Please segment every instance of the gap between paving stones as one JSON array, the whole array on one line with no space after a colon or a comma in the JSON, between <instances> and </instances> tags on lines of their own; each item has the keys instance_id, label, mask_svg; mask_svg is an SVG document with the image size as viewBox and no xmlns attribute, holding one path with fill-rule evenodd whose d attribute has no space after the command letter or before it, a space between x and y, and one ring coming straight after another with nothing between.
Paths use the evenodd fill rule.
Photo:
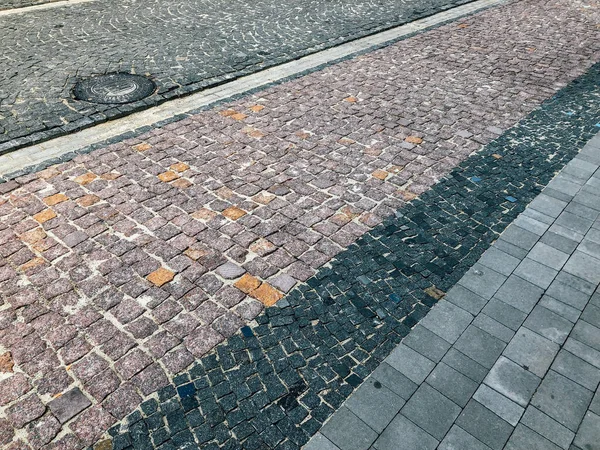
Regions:
<instances>
[{"instance_id":1,"label":"gap between paving stones","mask_svg":"<svg viewBox=\"0 0 600 450\"><path fill-rule=\"evenodd\" d=\"M299 449L356 388L426 314L437 300L425 292L433 285L444 291L450 290L504 229L597 131L596 123L600 114L599 65L583 76L498 139L459 165L450 175L403 209L401 213L365 235L315 276L286 296L282 302L256 318L257 325L219 345L193 368L175 377L172 385L158 391L158 398L146 400L138 410L109 432L114 449L160 448L167 449L200 446L205 449L258 449L262 448ZM452 267L443 265L434 255L447 259L458 251L463 259ZM463 245L457 251L454 236L464 236ZM466 222L473 227L466 231Z\"/></svg>"},{"instance_id":2,"label":"gap between paving stones","mask_svg":"<svg viewBox=\"0 0 600 450\"><path fill-rule=\"evenodd\" d=\"M71 159L74 153L85 153L113 142L141 134L150 128L177 120L238 96L298 77L355 56L390 44L445 23L506 2L506 0L476 0L463 5L454 7L385 31L381 31L341 44L329 49L316 52L250 75L242 76L233 81L227 81L230 77L218 83L210 84L200 92L192 94L202 88L192 89L182 98L165 98L160 105L148 108L144 106L140 112L133 112L124 118L116 118L108 122L93 125L93 120L71 131L82 129L63 137L58 137L28 146L19 150L23 145L15 146L7 144L0 144L0 183L3 178L8 179L61 162ZM67 3L78 3L97 0L78 0ZM47 4L32 8L47 8L54 4ZM0 11L0 18L4 14L14 11Z\"/></svg>"}]
</instances>

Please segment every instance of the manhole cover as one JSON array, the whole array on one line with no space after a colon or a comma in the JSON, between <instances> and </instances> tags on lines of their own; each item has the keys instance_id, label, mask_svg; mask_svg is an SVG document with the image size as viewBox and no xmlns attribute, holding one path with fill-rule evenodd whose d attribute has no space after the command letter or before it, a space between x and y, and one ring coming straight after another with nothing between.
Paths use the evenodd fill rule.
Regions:
<instances>
[{"instance_id":1,"label":"manhole cover","mask_svg":"<svg viewBox=\"0 0 600 450\"><path fill-rule=\"evenodd\" d=\"M123 73L113 73L94 77L82 80L77 83L73 91L75 98L85 101L104 104L121 104L128 103L140 100L150 95L155 91L156 87L155 83L151 80L143 76Z\"/></svg>"}]
</instances>

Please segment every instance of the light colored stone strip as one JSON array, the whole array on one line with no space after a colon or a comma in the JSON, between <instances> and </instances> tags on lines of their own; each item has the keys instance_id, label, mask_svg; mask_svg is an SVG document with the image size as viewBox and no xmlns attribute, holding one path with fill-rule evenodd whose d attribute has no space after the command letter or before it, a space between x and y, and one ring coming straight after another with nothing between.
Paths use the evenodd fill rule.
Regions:
<instances>
[{"instance_id":1,"label":"light colored stone strip","mask_svg":"<svg viewBox=\"0 0 600 450\"><path fill-rule=\"evenodd\" d=\"M507 0L479 0L436 14L426 18L304 57L233 81L216 87L207 89L183 98L173 100L123 118L107 122L84 130L11 152L0 156L0 176L4 176L23 169L86 147L143 127L150 126L178 115L187 113L284 79L298 75L349 56L354 55L396 40L414 33L505 2ZM52 4L72 4L95 0L71 0ZM31 8L40 8L46 5Z\"/></svg>"},{"instance_id":2,"label":"light colored stone strip","mask_svg":"<svg viewBox=\"0 0 600 450\"><path fill-rule=\"evenodd\" d=\"M15 8L6 10L0 10L0 17L3 17L16 14L23 14L33 12L41 11L60 7L92 2L98 0L63 0L43 4L24 7Z\"/></svg>"}]
</instances>

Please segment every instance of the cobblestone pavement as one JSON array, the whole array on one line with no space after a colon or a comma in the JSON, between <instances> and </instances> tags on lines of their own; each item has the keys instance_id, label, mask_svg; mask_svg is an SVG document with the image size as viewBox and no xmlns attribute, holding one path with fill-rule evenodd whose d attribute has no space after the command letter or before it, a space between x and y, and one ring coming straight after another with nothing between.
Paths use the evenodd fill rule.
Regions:
<instances>
[{"instance_id":1,"label":"cobblestone pavement","mask_svg":"<svg viewBox=\"0 0 600 450\"><path fill-rule=\"evenodd\" d=\"M429 189L471 153L497 136L598 60L596 10L569 1L546 4L528 0L485 12L307 76L40 172L3 184L0 211L0 290L4 304L0 316L0 343L12 356L1 360L6 371L0 379L1 443L9 448L41 447L53 440L57 448L79 448L93 443L110 426L130 413L144 399L143 407L112 431L115 448L192 447L210 442L205 448L299 448L435 302L436 288L447 291L524 206L594 132L598 114L598 68L594 68L518 126L460 165L451 177ZM264 305L271 305L289 291L283 300L257 317ZM322 267L346 247L330 267ZM385 225L364 234L387 217Z\"/></svg>"},{"instance_id":2,"label":"cobblestone pavement","mask_svg":"<svg viewBox=\"0 0 600 450\"><path fill-rule=\"evenodd\" d=\"M599 448L600 426L600 277L600 137L598 133L502 234L496 242L398 346L330 419L304 450L360 450L509 449L581 450Z\"/></svg>"},{"instance_id":3,"label":"cobblestone pavement","mask_svg":"<svg viewBox=\"0 0 600 450\"><path fill-rule=\"evenodd\" d=\"M363 0L325 2L318 0L308 0L283 2L271 0L231 3L207 0L103 0L95 2L0 18L2 33L0 44L0 151L21 146L80 129L199 89L371 33L420 18L470 0L409 0L395 1ZM124 105L100 105L73 100L72 90L78 78L111 72L125 72L151 76L158 85L156 94L141 101Z\"/></svg>"},{"instance_id":4,"label":"cobblestone pavement","mask_svg":"<svg viewBox=\"0 0 600 450\"><path fill-rule=\"evenodd\" d=\"M3 0L0 4L0 10L8 10L12 9L38 5L55 2L60 0Z\"/></svg>"}]
</instances>

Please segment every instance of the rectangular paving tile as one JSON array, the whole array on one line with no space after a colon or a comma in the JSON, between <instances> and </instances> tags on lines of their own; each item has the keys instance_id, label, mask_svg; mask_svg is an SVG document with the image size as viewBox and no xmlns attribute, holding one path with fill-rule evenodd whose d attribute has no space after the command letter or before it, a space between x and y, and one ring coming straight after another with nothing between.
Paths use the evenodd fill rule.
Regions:
<instances>
[{"instance_id":1,"label":"rectangular paving tile","mask_svg":"<svg viewBox=\"0 0 600 450\"><path fill-rule=\"evenodd\" d=\"M587 281L593 285L598 285L600 282L600 260L580 251L576 251L567 262L564 267L564 271L565 271L577 277Z\"/></svg>"},{"instance_id":2,"label":"rectangular paving tile","mask_svg":"<svg viewBox=\"0 0 600 450\"><path fill-rule=\"evenodd\" d=\"M540 301L539 306L547 309L554 312L561 317L569 321L573 324L578 320L582 312L548 295L544 295Z\"/></svg>"},{"instance_id":3,"label":"rectangular paving tile","mask_svg":"<svg viewBox=\"0 0 600 450\"><path fill-rule=\"evenodd\" d=\"M537 305L528 317L524 323L524 327L554 342L559 345L562 345L573 328L573 323L554 312L540 305Z\"/></svg>"},{"instance_id":4,"label":"rectangular paving tile","mask_svg":"<svg viewBox=\"0 0 600 450\"><path fill-rule=\"evenodd\" d=\"M488 300L458 284L450 290L444 298L448 302L452 303L474 315L479 313L484 306L486 305Z\"/></svg>"},{"instance_id":5,"label":"rectangular paving tile","mask_svg":"<svg viewBox=\"0 0 600 450\"><path fill-rule=\"evenodd\" d=\"M574 381L592 391L596 390L600 382L600 369L588 363L582 359L563 349L558 354L552 365L552 370L557 372L573 381Z\"/></svg>"},{"instance_id":6,"label":"rectangular paving tile","mask_svg":"<svg viewBox=\"0 0 600 450\"><path fill-rule=\"evenodd\" d=\"M454 348L451 348L441 361L476 382L479 383L484 379L488 372L488 369Z\"/></svg>"},{"instance_id":7,"label":"rectangular paving tile","mask_svg":"<svg viewBox=\"0 0 600 450\"><path fill-rule=\"evenodd\" d=\"M503 355L540 377L545 375L559 349L559 345L526 328L521 328L504 350Z\"/></svg>"},{"instance_id":8,"label":"rectangular paving tile","mask_svg":"<svg viewBox=\"0 0 600 450\"><path fill-rule=\"evenodd\" d=\"M313 436L309 442L302 448L305 450L339 450L339 448L328 439L319 432L314 436Z\"/></svg>"},{"instance_id":9,"label":"rectangular paving tile","mask_svg":"<svg viewBox=\"0 0 600 450\"><path fill-rule=\"evenodd\" d=\"M457 419L456 424L483 443L495 450L501 450L507 441L513 430L512 426L488 409L475 400L471 400Z\"/></svg>"},{"instance_id":10,"label":"rectangular paving tile","mask_svg":"<svg viewBox=\"0 0 600 450\"><path fill-rule=\"evenodd\" d=\"M519 424L516 428L505 447L505 450L520 450L524 449L537 450L560 450L560 447L559 447L534 431L523 425Z\"/></svg>"},{"instance_id":11,"label":"rectangular paving tile","mask_svg":"<svg viewBox=\"0 0 600 450\"><path fill-rule=\"evenodd\" d=\"M395 348L385 360L389 365L404 375L416 384L422 383L431 371L435 367L435 363L403 344L402 344Z\"/></svg>"},{"instance_id":12,"label":"rectangular paving tile","mask_svg":"<svg viewBox=\"0 0 600 450\"><path fill-rule=\"evenodd\" d=\"M461 407L465 406L478 387L478 383L470 378L442 362L438 364L425 381L438 391Z\"/></svg>"},{"instance_id":13,"label":"rectangular paving tile","mask_svg":"<svg viewBox=\"0 0 600 450\"><path fill-rule=\"evenodd\" d=\"M471 324L455 344L456 349L488 369L491 368L504 349L506 344L500 340L472 325Z\"/></svg>"},{"instance_id":14,"label":"rectangular paving tile","mask_svg":"<svg viewBox=\"0 0 600 450\"><path fill-rule=\"evenodd\" d=\"M541 297L544 291L541 287L514 274L513 273L505 282L495 295L495 297L525 313L529 313Z\"/></svg>"},{"instance_id":15,"label":"rectangular paving tile","mask_svg":"<svg viewBox=\"0 0 600 450\"><path fill-rule=\"evenodd\" d=\"M577 431L579 425L585 414L593 395L592 391L585 388L554 371L550 371L541 384L533 398L531 404L552 418L572 431Z\"/></svg>"},{"instance_id":16,"label":"rectangular paving tile","mask_svg":"<svg viewBox=\"0 0 600 450\"><path fill-rule=\"evenodd\" d=\"M569 257L570 253L565 253L543 242L538 242L529 253L527 257L532 259L556 270L560 270L566 262Z\"/></svg>"},{"instance_id":17,"label":"rectangular paving tile","mask_svg":"<svg viewBox=\"0 0 600 450\"><path fill-rule=\"evenodd\" d=\"M464 331L473 319L473 315L467 311L447 301L440 302L421 320L420 325L426 328L442 338L449 343L454 343Z\"/></svg>"},{"instance_id":18,"label":"rectangular paving tile","mask_svg":"<svg viewBox=\"0 0 600 450\"><path fill-rule=\"evenodd\" d=\"M520 419L524 411L524 408L486 385L482 383L474 395L473 398L487 408L504 420L514 426L516 426Z\"/></svg>"},{"instance_id":19,"label":"rectangular paving tile","mask_svg":"<svg viewBox=\"0 0 600 450\"><path fill-rule=\"evenodd\" d=\"M432 361L439 362L450 347L452 345L440 337L420 324L415 326L408 336L403 340L403 344L411 348Z\"/></svg>"},{"instance_id":20,"label":"rectangular paving tile","mask_svg":"<svg viewBox=\"0 0 600 450\"><path fill-rule=\"evenodd\" d=\"M405 401L393 392L372 377L369 377L348 399L344 405L360 419L378 433L382 432L400 410L405 403Z\"/></svg>"},{"instance_id":21,"label":"rectangular paving tile","mask_svg":"<svg viewBox=\"0 0 600 450\"><path fill-rule=\"evenodd\" d=\"M417 388L419 386L404 375L385 362L382 362L372 373L371 378L378 381L383 385L405 400L408 400Z\"/></svg>"},{"instance_id":22,"label":"rectangular paving tile","mask_svg":"<svg viewBox=\"0 0 600 450\"><path fill-rule=\"evenodd\" d=\"M550 285L558 273L558 271L541 263L527 257L519 265L514 272L515 275L543 289L547 289Z\"/></svg>"},{"instance_id":23,"label":"rectangular paving tile","mask_svg":"<svg viewBox=\"0 0 600 450\"><path fill-rule=\"evenodd\" d=\"M412 450L416 449L427 450L435 450L439 441L427 433L402 415L400 413L386 429L372 446L378 450Z\"/></svg>"},{"instance_id":24,"label":"rectangular paving tile","mask_svg":"<svg viewBox=\"0 0 600 450\"><path fill-rule=\"evenodd\" d=\"M490 299L506 279L506 276L479 264L476 264L460 279L459 284L485 299Z\"/></svg>"},{"instance_id":25,"label":"rectangular paving tile","mask_svg":"<svg viewBox=\"0 0 600 450\"><path fill-rule=\"evenodd\" d=\"M521 420L521 423L557 445L561 448L567 450L571 444L572 440L574 439L575 433L557 422L553 419L536 408L530 405L526 410Z\"/></svg>"},{"instance_id":26,"label":"rectangular paving tile","mask_svg":"<svg viewBox=\"0 0 600 450\"><path fill-rule=\"evenodd\" d=\"M535 392L541 381L539 377L512 361L504 357L500 357L485 378L484 383L505 396L524 407L528 404L531 398Z\"/></svg>"},{"instance_id":27,"label":"rectangular paving tile","mask_svg":"<svg viewBox=\"0 0 600 450\"><path fill-rule=\"evenodd\" d=\"M588 412L584 418L580 428L577 433L574 442L574 444L585 450L597 448L600 442L600 416L592 412Z\"/></svg>"},{"instance_id":28,"label":"rectangular paving tile","mask_svg":"<svg viewBox=\"0 0 600 450\"><path fill-rule=\"evenodd\" d=\"M580 320L575 326L570 336L579 341L594 349L600 351L600 328L595 327L595 326L584 321Z\"/></svg>"},{"instance_id":29,"label":"rectangular paving tile","mask_svg":"<svg viewBox=\"0 0 600 450\"><path fill-rule=\"evenodd\" d=\"M473 436L458 426L454 424L453 426L440 444L437 450L489 450L489 447L484 444Z\"/></svg>"},{"instance_id":30,"label":"rectangular paving tile","mask_svg":"<svg viewBox=\"0 0 600 450\"><path fill-rule=\"evenodd\" d=\"M520 259L513 256L493 246L484 253L479 260L478 263L490 268L497 272L507 276L509 276L518 265L520 263Z\"/></svg>"},{"instance_id":31,"label":"rectangular paving tile","mask_svg":"<svg viewBox=\"0 0 600 450\"><path fill-rule=\"evenodd\" d=\"M521 310L514 307L496 298L492 298L482 311L490 317L514 331L518 330L527 316L527 314Z\"/></svg>"},{"instance_id":32,"label":"rectangular paving tile","mask_svg":"<svg viewBox=\"0 0 600 450\"><path fill-rule=\"evenodd\" d=\"M348 409L342 406L339 410L334 413L326 424L321 428L321 433L341 450L368 450L379 435L369 427Z\"/></svg>"},{"instance_id":33,"label":"rectangular paving tile","mask_svg":"<svg viewBox=\"0 0 600 450\"><path fill-rule=\"evenodd\" d=\"M401 414L405 416L418 426L437 439L441 440L450 428L461 411L459 406L437 391L426 383L423 383L402 409Z\"/></svg>"}]
</instances>

